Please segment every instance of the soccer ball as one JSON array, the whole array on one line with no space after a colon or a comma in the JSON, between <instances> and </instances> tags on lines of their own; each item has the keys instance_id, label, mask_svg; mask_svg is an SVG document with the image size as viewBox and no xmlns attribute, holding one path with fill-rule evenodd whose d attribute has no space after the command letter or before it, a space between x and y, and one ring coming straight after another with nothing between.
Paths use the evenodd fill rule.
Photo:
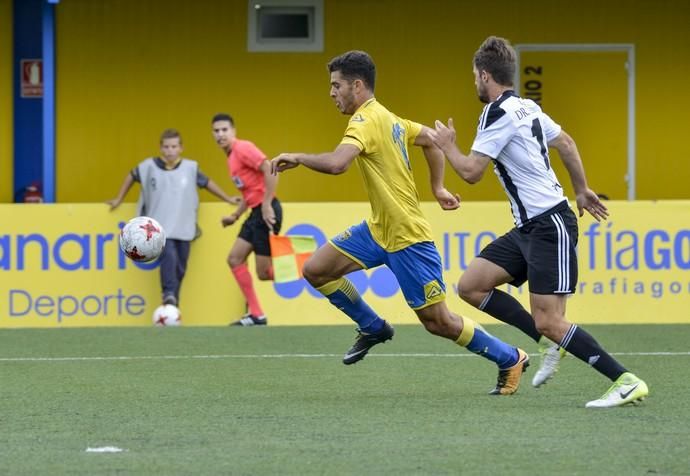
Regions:
<instances>
[{"instance_id":1,"label":"soccer ball","mask_svg":"<svg viewBox=\"0 0 690 476\"><path fill-rule=\"evenodd\" d=\"M181 314L179 309L175 306L171 304L166 304L158 307L154 312L152 318L155 326L181 326Z\"/></svg>"},{"instance_id":2,"label":"soccer ball","mask_svg":"<svg viewBox=\"0 0 690 476\"><path fill-rule=\"evenodd\" d=\"M120 249L131 259L138 262L149 262L154 260L159 257L163 250L166 240L165 233L162 227L155 219L144 216L140 216L132 219L122 228L119 239Z\"/></svg>"}]
</instances>

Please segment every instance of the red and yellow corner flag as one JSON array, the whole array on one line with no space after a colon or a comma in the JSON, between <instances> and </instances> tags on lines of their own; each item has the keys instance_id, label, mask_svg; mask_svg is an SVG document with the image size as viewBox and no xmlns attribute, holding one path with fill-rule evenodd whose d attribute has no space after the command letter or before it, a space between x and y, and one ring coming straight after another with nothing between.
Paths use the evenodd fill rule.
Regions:
<instances>
[{"instance_id":1,"label":"red and yellow corner flag","mask_svg":"<svg viewBox=\"0 0 690 476\"><path fill-rule=\"evenodd\" d=\"M316 251L317 247L315 238L311 236L282 236L270 234L270 245L274 276L274 282L279 283L290 282L302 278L302 269L305 261Z\"/></svg>"}]
</instances>

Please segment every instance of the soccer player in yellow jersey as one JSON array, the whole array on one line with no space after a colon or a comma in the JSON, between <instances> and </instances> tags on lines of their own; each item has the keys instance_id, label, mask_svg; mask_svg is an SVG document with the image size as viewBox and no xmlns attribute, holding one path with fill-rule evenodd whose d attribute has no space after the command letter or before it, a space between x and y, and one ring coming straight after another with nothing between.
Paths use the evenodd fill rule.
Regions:
<instances>
[{"instance_id":1,"label":"soccer player in yellow jersey","mask_svg":"<svg viewBox=\"0 0 690 476\"><path fill-rule=\"evenodd\" d=\"M345 275L353 271L387 265L395 275L407 302L430 333L446 338L496 363L499 369L498 382L490 394L507 395L517 392L521 376L528 364L528 355L487 333L471 320L450 312L445 303L445 284L443 280L441 259L434 245L430 226L420 210L418 193L413 178L408 147L414 145L422 147L430 172L433 194L443 209L452 210L459 206L459 199L443 187L444 155L431 141L430 129L414 122L397 117L378 102L374 96L376 69L371 57L363 51L350 51L331 60L328 65L331 84L330 95L341 112L351 117L343 139L334 151L322 154L284 153L272 159L272 172L277 173L302 165L319 172L330 174L342 174L357 159L369 197L372 213L369 219L351 227L318 249L304 265L303 276L335 306L357 323L359 335L344 357L343 364L350 365L362 360L374 345L392 339L395 329L368 306Z\"/></svg>"}]
</instances>

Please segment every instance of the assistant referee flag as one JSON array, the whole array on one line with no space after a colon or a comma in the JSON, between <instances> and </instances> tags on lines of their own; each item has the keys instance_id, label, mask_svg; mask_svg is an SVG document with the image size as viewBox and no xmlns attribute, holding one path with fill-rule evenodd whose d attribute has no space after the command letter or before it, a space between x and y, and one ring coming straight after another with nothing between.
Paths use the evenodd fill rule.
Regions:
<instances>
[{"instance_id":1,"label":"assistant referee flag","mask_svg":"<svg viewBox=\"0 0 690 476\"><path fill-rule=\"evenodd\" d=\"M286 236L282 236L270 234L270 245L274 276L274 282L279 283L291 282L302 278L302 270L304 263L313 253L317 248L316 239L311 236L298 236L294 235Z\"/></svg>"}]
</instances>

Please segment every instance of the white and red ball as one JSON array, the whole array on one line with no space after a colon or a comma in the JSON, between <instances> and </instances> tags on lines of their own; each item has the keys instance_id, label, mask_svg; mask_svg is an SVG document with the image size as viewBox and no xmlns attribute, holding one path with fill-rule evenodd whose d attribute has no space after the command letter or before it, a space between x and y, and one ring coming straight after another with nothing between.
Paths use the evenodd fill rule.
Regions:
<instances>
[{"instance_id":1,"label":"white and red ball","mask_svg":"<svg viewBox=\"0 0 690 476\"><path fill-rule=\"evenodd\" d=\"M181 312L175 305L169 304L158 306L154 312L152 317L154 325L162 327L165 326L181 326Z\"/></svg>"},{"instance_id":2,"label":"white and red ball","mask_svg":"<svg viewBox=\"0 0 690 476\"><path fill-rule=\"evenodd\" d=\"M158 258L162 252L165 245L166 239L165 232L162 227L155 219L144 216L140 216L132 219L122 228L119 239L120 247L127 257L135 261L142 262L149 262Z\"/></svg>"}]
</instances>

